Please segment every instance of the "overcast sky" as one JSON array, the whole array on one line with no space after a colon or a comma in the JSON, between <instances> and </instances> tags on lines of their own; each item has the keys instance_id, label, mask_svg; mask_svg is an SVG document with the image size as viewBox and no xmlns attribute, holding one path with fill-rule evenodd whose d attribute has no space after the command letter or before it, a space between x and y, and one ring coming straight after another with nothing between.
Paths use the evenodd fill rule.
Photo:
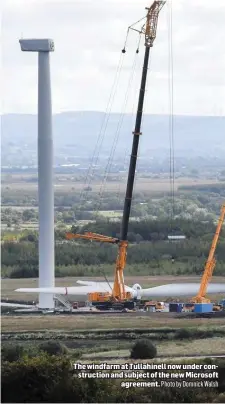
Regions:
<instances>
[{"instance_id":1,"label":"overcast sky","mask_svg":"<svg viewBox=\"0 0 225 404\"><path fill-rule=\"evenodd\" d=\"M150 0L4 0L2 19L2 48L3 94L2 113L37 113L37 54L20 52L19 38L49 37L55 40L55 52L51 54L52 91L53 113L80 110L105 111L116 73L128 26L145 15L145 7L151 4ZM169 59L170 37L169 32L171 10L172 6L174 102L174 113L179 114L208 115L225 115L225 0L168 0L160 14L157 36L152 52L145 108L146 113L166 113L170 112L169 101ZM129 37L116 93L111 107L112 111L132 112L136 106L137 96L143 60L144 46L142 41L139 55L135 54L138 37L133 31ZM127 95L128 103L124 102ZM134 63L135 69L131 70Z\"/></svg>"}]
</instances>

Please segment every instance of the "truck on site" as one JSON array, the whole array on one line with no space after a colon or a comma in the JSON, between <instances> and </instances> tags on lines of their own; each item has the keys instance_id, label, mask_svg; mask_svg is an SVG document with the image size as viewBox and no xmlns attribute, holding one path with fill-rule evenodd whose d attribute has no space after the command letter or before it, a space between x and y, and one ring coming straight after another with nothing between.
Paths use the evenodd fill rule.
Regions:
<instances>
[{"instance_id":1,"label":"truck on site","mask_svg":"<svg viewBox=\"0 0 225 404\"><path fill-rule=\"evenodd\" d=\"M154 301L147 301L146 303L145 301L144 310L147 311L164 311L165 307L165 303L164 302Z\"/></svg>"},{"instance_id":2,"label":"truck on site","mask_svg":"<svg viewBox=\"0 0 225 404\"><path fill-rule=\"evenodd\" d=\"M213 306L213 311L225 311L225 299L220 300L216 305L215 303Z\"/></svg>"}]
</instances>

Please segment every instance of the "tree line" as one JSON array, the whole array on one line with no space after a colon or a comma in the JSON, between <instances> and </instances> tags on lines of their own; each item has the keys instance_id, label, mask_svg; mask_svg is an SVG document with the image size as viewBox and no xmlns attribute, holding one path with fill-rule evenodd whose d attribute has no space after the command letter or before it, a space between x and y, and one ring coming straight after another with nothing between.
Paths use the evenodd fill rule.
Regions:
<instances>
[{"instance_id":1,"label":"tree line","mask_svg":"<svg viewBox=\"0 0 225 404\"><path fill-rule=\"evenodd\" d=\"M184 235L187 239L203 237L207 235L212 236L217 228L212 221L203 222L181 219L172 220L160 218L156 220L147 219L143 220L132 220L129 224L129 230L128 241L134 241L133 236L139 234L143 240L155 242L161 240L167 240L169 235ZM121 225L120 222L113 222L107 219L97 220L97 223L90 223L80 228L76 226L72 226L72 231L77 232L78 230L82 232L89 231L114 237L119 237Z\"/></svg>"},{"instance_id":2,"label":"tree line","mask_svg":"<svg viewBox=\"0 0 225 404\"><path fill-rule=\"evenodd\" d=\"M204 193L214 193L218 194L222 196L225 196L225 183L223 182L219 182L221 183L202 184L196 185L183 185L179 186L178 190L183 191L196 191Z\"/></svg>"},{"instance_id":3,"label":"tree line","mask_svg":"<svg viewBox=\"0 0 225 404\"><path fill-rule=\"evenodd\" d=\"M131 222L128 237L129 242L127 264L131 271L143 276L153 268L160 274L166 273L177 274L187 273L192 274L201 274L207 257L215 230L215 225L211 223L194 223L186 221L178 221L174 229L186 235L186 240L175 242L168 241L168 222L164 221L146 221ZM66 240L65 231L56 231L55 263L56 267L56 276L75 275L83 276L90 275L90 270L94 276L99 273L99 268L105 265L106 272L111 273L110 266L115 263L117 252L117 246L109 244L80 240L70 241ZM17 242L5 241L2 245L2 275L16 278L23 277L38 277L38 235L27 233ZM90 231L118 238L121 224L105 220L79 228L72 226L71 231L76 233ZM220 275L224 274L225 251L225 238L222 233L216 252L217 264L215 274ZM176 261L171 265L172 258Z\"/></svg>"}]
</instances>

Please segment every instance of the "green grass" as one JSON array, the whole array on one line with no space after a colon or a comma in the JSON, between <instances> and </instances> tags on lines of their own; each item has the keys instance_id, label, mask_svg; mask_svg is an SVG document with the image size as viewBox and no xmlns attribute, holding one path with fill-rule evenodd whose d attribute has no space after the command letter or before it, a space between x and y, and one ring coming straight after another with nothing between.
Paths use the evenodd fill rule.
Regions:
<instances>
[{"instance_id":1,"label":"green grass","mask_svg":"<svg viewBox=\"0 0 225 404\"><path fill-rule=\"evenodd\" d=\"M220 355L225 354L224 337L216 337L211 339L194 340L188 341L178 341L174 342L172 341L160 342L156 342L158 356L170 356L191 355L195 356L200 355L205 355L216 354ZM104 360L110 360L110 358L129 358L130 354L130 349L116 349L118 350L91 352L83 354L82 357L83 360L97 360L95 359Z\"/></svg>"},{"instance_id":2,"label":"green grass","mask_svg":"<svg viewBox=\"0 0 225 404\"><path fill-rule=\"evenodd\" d=\"M39 331L51 331L82 330L86 329L91 330L98 328L99 329L112 329L131 328L163 327L184 328L206 326L210 325L212 327L224 325L224 318L218 318L209 319L205 318L185 319L172 318L166 315L168 313L153 313L153 316L140 317L138 316L130 316L122 317L114 315L98 315L84 316L80 315L72 316L65 315L51 316L18 316L2 316L1 323L2 332Z\"/></svg>"}]
</instances>

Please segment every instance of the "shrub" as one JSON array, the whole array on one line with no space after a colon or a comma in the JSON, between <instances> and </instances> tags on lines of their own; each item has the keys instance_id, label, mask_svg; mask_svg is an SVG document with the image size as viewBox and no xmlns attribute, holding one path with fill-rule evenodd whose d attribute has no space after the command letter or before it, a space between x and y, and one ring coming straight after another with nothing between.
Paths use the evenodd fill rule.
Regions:
<instances>
[{"instance_id":1,"label":"shrub","mask_svg":"<svg viewBox=\"0 0 225 404\"><path fill-rule=\"evenodd\" d=\"M203 403L224 402L224 392L217 389L207 388L194 389L186 388L145 388L139 389L132 387L128 389L120 387L121 380L117 380L86 378L82 379L77 377L79 371L75 371L67 357L53 356L49 361L49 356L44 353L38 357L32 358L25 357L21 360L12 363L6 362L2 362L1 387L2 394L1 399L1 403L36 403L40 402L45 403L75 403L165 403L169 402L176 403ZM216 362L219 366L218 370L221 377L221 383L224 379L224 374L219 372L224 370L225 364L224 360ZM197 363L203 363L198 360Z\"/></svg>"},{"instance_id":2,"label":"shrub","mask_svg":"<svg viewBox=\"0 0 225 404\"><path fill-rule=\"evenodd\" d=\"M26 267L22 267L24 268L17 267L10 273L9 277L13 279L22 278L34 278L38 277L38 268L28 266Z\"/></svg>"},{"instance_id":3,"label":"shrub","mask_svg":"<svg viewBox=\"0 0 225 404\"><path fill-rule=\"evenodd\" d=\"M178 339L186 339L191 338L192 334L193 333L189 330L184 328L183 329L177 330L177 332L175 334L175 338Z\"/></svg>"},{"instance_id":4,"label":"shrub","mask_svg":"<svg viewBox=\"0 0 225 404\"><path fill-rule=\"evenodd\" d=\"M42 403L53 402L48 400L49 395L52 390L55 390L55 386L61 383L62 385L66 384L66 380L70 377L69 370L70 372L70 364L66 358L55 356L49 362L49 356L43 353L41 356L33 358L24 357L24 358L16 362L11 363L7 362L3 362L2 367L2 375L1 386L2 392L1 402L16 403L16 402L27 403L31 402L35 403L44 402Z\"/></svg>"},{"instance_id":5,"label":"shrub","mask_svg":"<svg viewBox=\"0 0 225 404\"><path fill-rule=\"evenodd\" d=\"M132 359L150 359L154 358L157 354L157 350L155 346L151 341L144 339L137 341L131 350L131 355L130 355Z\"/></svg>"},{"instance_id":6,"label":"shrub","mask_svg":"<svg viewBox=\"0 0 225 404\"><path fill-rule=\"evenodd\" d=\"M22 346L18 345L3 345L1 351L2 359L3 361L14 362L18 360L22 357L24 353L24 349Z\"/></svg>"},{"instance_id":7,"label":"shrub","mask_svg":"<svg viewBox=\"0 0 225 404\"><path fill-rule=\"evenodd\" d=\"M224 403L225 401L225 393L222 393L218 395L213 402L218 403Z\"/></svg>"},{"instance_id":8,"label":"shrub","mask_svg":"<svg viewBox=\"0 0 225 404\"><path fill-rule=\"evenodd\" d=\"M47 341L39 345L39 350L46 353L50 355L64 355L68 353L68 351L65 345L60 343L59 341Z\"/></svg>"}]
</instances>

